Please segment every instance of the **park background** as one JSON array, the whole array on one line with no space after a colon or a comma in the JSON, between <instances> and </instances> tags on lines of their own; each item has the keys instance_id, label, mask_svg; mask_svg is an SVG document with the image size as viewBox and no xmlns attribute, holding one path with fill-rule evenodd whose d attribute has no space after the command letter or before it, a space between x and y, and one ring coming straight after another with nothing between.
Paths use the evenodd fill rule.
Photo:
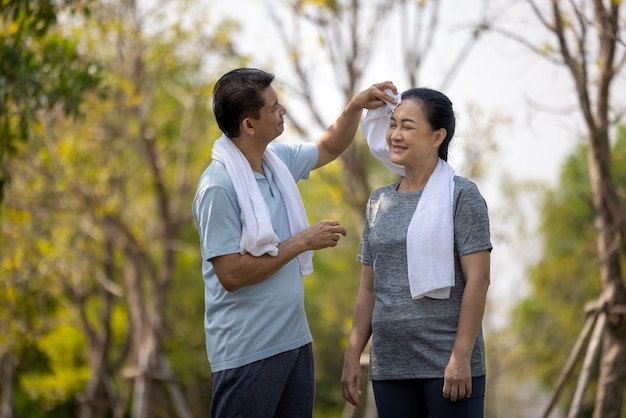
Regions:
<instances>
[{"instance_id":1,"label":"park background","mask_svg":"<svg viewBox=\"0 0 626 418\"><path fill-rule=\"evenodd\" d=\"M211 143L220 135L210 110L211 88L218 77L234 67L253 66L275 73L280 101L288 108L287 127L280 141L311 141L331 123L354 93L382 80L392 80L400 90L423 85L444 91L454 103L459 121L449 160L458 173L475 181L488 202L492 225L492 282L484 325L489 369L487 411L489 417L540 417L553 397L559 377L586 320L585 305L602 293L586 154L589 134L575 84L550 25L553 1L377 1L215 0L145 1L125 0L36 2L2 0L1 149L3 199L0 208L0 417L206 417L210 400L210 370L203 347L203 293L197 236L190 213L196 181L210 160ZM305 278L307 311L315 341L317 388L316 417L365 416L372 411L348 409L340 396L339 377L360 271L356 258L366 199L370 192L395 178L369 155L360 131L353 146L340 160L311 175L300 187L311 223L326 218L338 219L350 232L335 248L316 252L314 274ZM624 17L620 17L614 81L602 97L609 98L610 168L622 202L626 193L624 114ZM601 45L593 5L623 10L621 2L575 1L563 4L563 20L570 31L585 28L584 54L575 57L590 68L587 88L594 92L601 73ZM600 356L595 356L587 369L578 363L561 389L551 416L564 416L579 393L578 374L590 373L577 416L591 416L597 404ZM617 383L623 397L624 375Z\"/></svg>"}]
</instances>

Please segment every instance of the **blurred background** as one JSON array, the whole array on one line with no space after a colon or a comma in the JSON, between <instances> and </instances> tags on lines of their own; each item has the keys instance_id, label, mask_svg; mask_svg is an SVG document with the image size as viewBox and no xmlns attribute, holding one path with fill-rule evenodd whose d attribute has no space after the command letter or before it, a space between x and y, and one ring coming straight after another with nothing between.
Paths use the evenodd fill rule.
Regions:
<instances>
[{"instance_id":1,"label":"blurred background","mask_svg":"<svg viewBox=\"0 0 626 418\"><path fill-rule=\"evenodd\" d=\"M190 210L197 180L210 161L212 143L220 134L211 111L212 84L226 71L247 65L275 73L275 87L288 111L286 129L278 141L311 141L330 125L354 94L382 80L392 80L400 91L419 85L441 90L454 102L458 127L448 158L457 173L476 182L489 205L492 233L492 282L484 323L488 364L487 417L626 417L626 291L623 275L626 247L625 20L623 2L606 0L547 1L443 0L0 0L0 418L29 417L205 417L211 401L211 374L204 347L203 296L199 245ZM316 252L314 275L305 277L306 307L314 338L317 384L315 417L376 417L371 402L356 410L343 402L339 380L360 272L356 259L367 198L371 191L394 180L394 175L371 157L360 131L349 151L299 185L310 220L337 219L349 230L337 247Z\"/></svg>"}]
</instances>

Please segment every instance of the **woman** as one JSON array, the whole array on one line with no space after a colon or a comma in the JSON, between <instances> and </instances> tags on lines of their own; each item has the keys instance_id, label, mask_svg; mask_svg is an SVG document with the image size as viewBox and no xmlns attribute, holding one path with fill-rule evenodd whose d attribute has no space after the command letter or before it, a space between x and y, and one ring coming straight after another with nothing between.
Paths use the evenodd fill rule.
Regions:
<instances>
[{"instance_id":1,"label":"woman","mask_svg":"<svg viewBox=\"0 0 626 418\"><path fill-rule=\"evenodd\" d=\"M369 374L380 418L391 417L483 417L485 378L485 355L481 326L490 276L490 255L491 247L487 207L475 184L467 179L457 176L447 162L448 147L455 130L455 119L451 101L443 94L432 89L418 88L403 92L399 105L382 120L389 121L386 133L387 165L403 175L400 180L374 191L368 202L365 225L358 259L363 265L351 332L345 355L342 376L343 398L358 407L361 390L360 356L371 335ZM377 139L375 129L366 128L370 148Z\"/></svg>"}]
</instances>

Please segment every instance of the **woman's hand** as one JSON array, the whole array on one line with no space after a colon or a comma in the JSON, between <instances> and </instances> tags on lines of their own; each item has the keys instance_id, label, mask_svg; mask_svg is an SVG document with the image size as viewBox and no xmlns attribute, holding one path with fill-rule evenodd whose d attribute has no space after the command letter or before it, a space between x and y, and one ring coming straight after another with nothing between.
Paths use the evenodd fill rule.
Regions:
<instances>
[{"instance_id":1,"label":"woman's hand","mask_svg":"<svg viewBox=\"0 0 626 418\"><path fill-rule=\"evenodd\" d=\"M453 402L457 400L470 397L472 392L472 383L470 361L468 360L459 361L453 352L444 373L444 379L443 394L444 398L449 399Z\"/></svg>"},{"instance_id":2,"label":"woman's hand","mask_svg":"<svg viewBox=\"0 0 626 418\"><path fill-rule=\"evenodd\" d=\"M362 393L362 372L360 364L360 360L358 355L356 359L349 359L347 355L344 362L341 380L343 398L354 406L359 407L360 403L360 396Z\"/></svg>"}]
</instances>

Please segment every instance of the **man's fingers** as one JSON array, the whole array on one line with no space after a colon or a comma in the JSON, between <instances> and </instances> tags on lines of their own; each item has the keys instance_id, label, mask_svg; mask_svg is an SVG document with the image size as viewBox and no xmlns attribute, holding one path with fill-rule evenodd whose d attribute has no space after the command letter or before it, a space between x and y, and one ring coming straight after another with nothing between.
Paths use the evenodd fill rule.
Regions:
<instances>
[{"instance_id":1,"label":"man's fingers","mask_svg":"<svg viewBox=\"0 0 626 418\"><path fill-rule=\"evenodd\" d=\"M387 81L374 86L378 89L375 92L376 97L382 100L387 102L396 103L396 99L388 94L385 90L389 90L393 92L394 95L397 94L397 89L395 85L391 81Z\"/></svg>"},{"instance_id":2,"label":"man's fingers","mask_svg":"<svg viewBox=\"0 0 626 418\"><path fill-rule=\"evenodd\" d=\"M347 230L343 227L339 227L339 229L334 232L342 235L345 236L347 235Z\"/></svg>"},{"instance_id":3,"label":"man's fingers","mask_svg":"<svg viewBox=\"0 0 626 418\"><path fill-rule=\"evenodd\" d=\"M392 81L386 81L380 83L374 84L375 87L381 91L383 91L386 89L392 90L394 94L397 94L397 89L395 85L394 85Z\"/></svg>"},{"instance_id":4,"label":"man's fingers","mask_svg":"<svg viewBox=\"0 0 626 418\"><path fill-rule=\"evenodd\" d=\"M338 221L334 220L325 220L320 222L329 228L330 232L334 234L340 234L345 236L347 235L347 231Z\"/></svg>"}]
</instances>

